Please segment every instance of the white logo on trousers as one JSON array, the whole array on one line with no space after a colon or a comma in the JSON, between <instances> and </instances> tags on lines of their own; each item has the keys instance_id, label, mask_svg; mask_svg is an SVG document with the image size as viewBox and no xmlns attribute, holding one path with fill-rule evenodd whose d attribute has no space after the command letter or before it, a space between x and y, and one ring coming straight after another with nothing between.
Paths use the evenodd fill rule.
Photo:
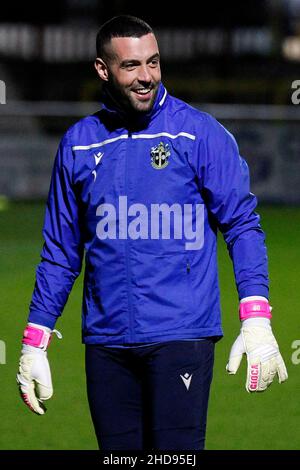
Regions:
<instances>
[{"instance_id":1,"label":"white logo on trousers","mask_svg":"<svg viewBox=\"0 0 300 470\"><path fill-rule=\"evenodd\" d=\"M183 374L185 375L180 375L180 377L181 377L183 381L185 386L186 386L187 390L189 390L190 385L192 377L193 374L189 375L188 373Z\"/></svg>"}]
</instances>

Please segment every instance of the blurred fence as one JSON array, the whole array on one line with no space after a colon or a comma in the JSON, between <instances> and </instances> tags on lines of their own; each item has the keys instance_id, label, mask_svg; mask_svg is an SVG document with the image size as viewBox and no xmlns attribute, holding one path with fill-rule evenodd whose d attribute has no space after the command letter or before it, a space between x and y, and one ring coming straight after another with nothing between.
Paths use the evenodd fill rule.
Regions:
<instances>
[{"instance_id":1,"label":"blurred fence","mask_svg":"<svg viewBox=\"0 0 300 470\"><path fill-rule=\"evenodd\" d=\"M202 105L193 103L194 106L212 114L236 137L242 155L249 164L251 176L252 190L258 197L261 202L300 203L300 109L296 106L227 105ZM43 198L47 195L53 161L59 141L68 127L82 117L99 109L99 103L23 102L12 102L0 106L0 194L17 199Z\"/></svg>"}]
</instances>

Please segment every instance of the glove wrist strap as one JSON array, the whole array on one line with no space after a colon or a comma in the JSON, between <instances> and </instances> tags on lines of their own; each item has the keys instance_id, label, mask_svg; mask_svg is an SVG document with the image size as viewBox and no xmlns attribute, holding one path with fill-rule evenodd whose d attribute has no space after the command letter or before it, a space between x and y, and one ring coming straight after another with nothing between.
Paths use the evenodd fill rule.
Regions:
<instances>
[{"instance_id":1,"label":"glove wrist strap","mask_svg":"<svg viewBox=\"0 0 300 470\"><path fill-rule=\"evenodd\" d=\"M266 300L253 300L251 301L241 302L239 306L239 317L241 321L245 320L249 318L258 317L262 317L270 319L272 318L271 312L272 308L270 306L268 301Z\"/></svg>"},{"instance_id":2,"label":"glove wrist strap","mask_svg":"<svg viewBox=\"0 0 300 470\"><path fill-rule=\"evenodd\" d=\"M22 343L31 346L42 349L45 351L49 345L52 337L51 333L48 332L40 328L35 327L28 325L27 325L24 331L23 336Z\"/></svg>"}]
</instances>

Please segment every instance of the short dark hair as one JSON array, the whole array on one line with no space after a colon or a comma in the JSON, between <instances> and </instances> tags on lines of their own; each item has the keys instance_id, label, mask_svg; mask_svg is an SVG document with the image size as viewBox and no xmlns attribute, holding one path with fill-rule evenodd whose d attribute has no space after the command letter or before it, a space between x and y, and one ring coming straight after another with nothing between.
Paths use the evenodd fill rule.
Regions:
<instances>
[{"instance_id":1,"label":"short dark hair","mask_svg":"<svg viewBox=\"0 0 300 470\"><path fill-rule=\"evenodd\" d=\"M98 32L96 39L96 47L97 57L107 58L107 54L105 50L105 46L109 43L112 38L117 37L133 37L138 38L145 35L153 32L152 28L143 20L134 16L128 15L120 15L112 18L103 24Z\"/></svg>"}]
</instances>

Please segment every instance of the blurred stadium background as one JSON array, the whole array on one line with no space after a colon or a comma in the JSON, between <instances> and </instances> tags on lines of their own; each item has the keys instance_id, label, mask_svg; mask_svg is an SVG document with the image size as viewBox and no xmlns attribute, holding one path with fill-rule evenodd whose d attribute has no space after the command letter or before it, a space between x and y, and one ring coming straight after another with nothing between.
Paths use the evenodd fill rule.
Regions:
<instances>
[{"instance_id":1,"label":"blurred stadium background","mask_svg":"<svg viewBox=\"0 0 300 470\"><path fill-rule=\"evenodd\" d=\"M53 0L38 6L37 2L2 3L0 10L0 299L1 308L0 349L1 418L0 449L97 449L87 404L84 376L84 349L81 344L80 319L82 277L76 282L63 316L57 326L64 335L63 341L53 341L49 355L52 368L55 393L45 417L33 416L22 404L17 392L15 377L20 350L20 339L25 323L42 242L41 233L45 200L48 190L52 164L60 137L73 122L99 108L100 88L93 67L96 31L101 24L112 16L123 13L140 16L154 27L161 48L163 80L169 92L212 114L236 136L242 156L249 162L253 192L257 194L268 246L271 284L270 297L274 312L274 329L289 371L289 381L281 386L274 384L269 392L256 396L244 392L245 362L236 377L228 377L224 370L230 347L238 332L237 300L231 265L223 243L220 239L220 276L225 337L217 346L215 372L208 418L207 449L300 449L300 408L298 401L300 382L300 356L292 345L300 336L298 315L300 256L300 108L297 104L295 80L300 80L300 0L254 0L200 3L198 7L191 0L174 9L171 2L164 2L164 11L156 0L146 4L137 1Z\"/></svg>"}]
</instances>

